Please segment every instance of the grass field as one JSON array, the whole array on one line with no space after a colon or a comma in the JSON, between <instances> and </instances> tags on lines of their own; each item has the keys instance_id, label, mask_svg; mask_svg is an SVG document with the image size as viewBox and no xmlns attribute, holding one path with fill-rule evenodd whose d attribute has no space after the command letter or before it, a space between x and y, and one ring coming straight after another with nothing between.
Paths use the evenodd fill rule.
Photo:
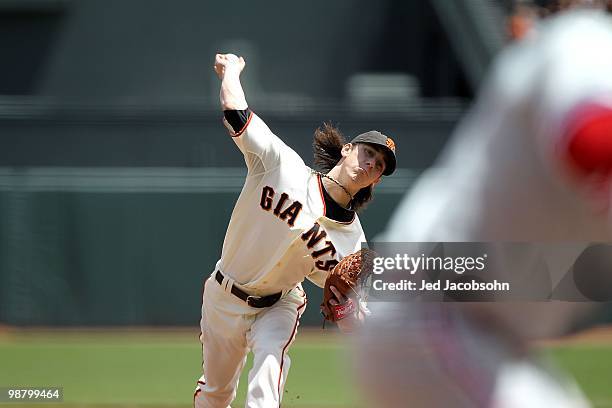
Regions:
<instances>
[{"instance_id":1,"label":"grass field","mask_svg":"<svg viewBox=\"0 0 612 408\"><path fill-rule=\"evenodd\" d=\"M0 331L0 386L61 386L64 390L64 402L60 404L43 404L49 408L103 407L124 408L147 407L190 407L195 382L200 372L200 348L197 337L197 328L192 331L53 331ZM363 407L358 393L346 376L346 366L338 336L332 331L321 332L302 332L291 351L292 367L285 393L283 407L298 408L312 407L316 408ZM574 375L596 407L612 407L612 340L596 341L562 342L546 346L560 366L564 367ZM246 370L243 375L235 407L243 406ZM0 404L0 408L17 407L23 408L29 404Z\"/></svg>"}]
</instances>

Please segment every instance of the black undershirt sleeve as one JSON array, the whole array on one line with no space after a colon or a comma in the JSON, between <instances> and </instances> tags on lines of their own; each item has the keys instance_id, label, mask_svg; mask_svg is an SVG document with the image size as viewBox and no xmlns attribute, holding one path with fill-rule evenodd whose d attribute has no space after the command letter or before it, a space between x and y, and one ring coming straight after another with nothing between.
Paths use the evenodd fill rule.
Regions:
<instances>
[{"instance_id":1,"label":"black undershirt sleeve","mask_svg":"<svg viewBox=\"0 0 612 408\"><path fill-rule=\"evenodd\" d=\"M247 123L251 112L249 108L243 110L224 110L224 116L226 120L230 125L236 134L241 131Z\"/></svg>"}]
</instances>

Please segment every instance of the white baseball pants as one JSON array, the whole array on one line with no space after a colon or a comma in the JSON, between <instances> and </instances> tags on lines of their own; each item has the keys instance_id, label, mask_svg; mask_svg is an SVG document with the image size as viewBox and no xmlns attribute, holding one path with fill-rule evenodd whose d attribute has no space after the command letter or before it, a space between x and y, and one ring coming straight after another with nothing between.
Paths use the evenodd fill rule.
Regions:
<instances>
[{"instance_id":1,"label":"white baseball pants","mask_svg":"<svg viewBox=\"0 0 612 408\"><path fill-rule=\"evenodd\" d=\"M300 318L307 304L306 296L300 285L289 292L271 307L259 309L251 307L230 293L232 282L220 284L212 278L208 278L204 287L200 338L203 346L203 376L199 379L194 396L194 408L227 408L235 397L240 375L246 361L248 352L252 349L254 356L254 363L248 377L248 389L245 407L250 408L264 408L279 407L290 364L290 360L287 351L295 338Z\"/></svg>"}]
</instances>

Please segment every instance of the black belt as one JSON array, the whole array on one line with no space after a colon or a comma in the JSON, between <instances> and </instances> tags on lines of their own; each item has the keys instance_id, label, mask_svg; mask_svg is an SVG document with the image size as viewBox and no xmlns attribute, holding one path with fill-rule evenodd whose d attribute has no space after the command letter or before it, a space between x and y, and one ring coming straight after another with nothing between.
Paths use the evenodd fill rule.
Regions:
<instances>
[{"instance_id":1,"label":"black belt","mask_svg":"<svg viewBox=\"0 0 612 408\"><path fill-rule=\"evenodd\" d=\"M240 299L244 301L250 306L256 308L262 308L269 307L275 304L282 296L282 292L262 297L258 296L252 296L243 291L233 284L231 288L231 293ZM219 284L223 284L224 275L218 270L215 275L215 279Z\"/></svg>"}]
</instances>

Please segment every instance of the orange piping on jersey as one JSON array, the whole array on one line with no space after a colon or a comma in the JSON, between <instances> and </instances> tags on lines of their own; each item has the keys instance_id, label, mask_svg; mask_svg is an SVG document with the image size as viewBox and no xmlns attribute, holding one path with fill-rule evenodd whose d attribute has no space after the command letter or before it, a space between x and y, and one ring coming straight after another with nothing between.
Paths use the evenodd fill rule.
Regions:
<instances>
[{"instance_id":1,"label":"orange piping on jersey","mask_svg":"<svg viewBox=\"0 0 612 408\"><path fill-rule=\"evenodd\" d=\"M253 116L253 112L251 110L250 113L246 123L240 131L231 137L238 137L242 135L247 128Z\"/></svg>"},{"instance_id":2,"label":"orange piping on jersey","mask_svg":"<svg viewBox=\"0 0 612 408\"><path fill-rule=\"evenodd\" d=\"M330 220L339 224L349 225L350 224L354 222L355 218L355 213L353 210L353 218L349 221L339 221L331 219Z\"/></svg>"},{"instance_id":3,"label":"orange piping on jersey","mask_svg":"<svg viewBox=\"0 0 612 408\"><path fill-rule=\"evenodd\" d=\"M327 218L326 212L326 205L324 196L323 191L322 183L322 179L320 174L317 175L318 178L319 188L324 210L323 212L323 216ZM346 222L334 220L330 218L328 218L331 221L339 224L348 225L353 223L355 219L356 212L353 212L353 218L349 221Z\"/></svg>"},{"instance_id":4,"label":"orange piping on jersey","mask_svg":"<svg viewBox=\"0 0 612 408\"><path fill-rule=\"evenodd\" d=\"M323 191L321 175L319 174L317 174L318 183L319 187L320 194L323 206L323 216L326 216L326 205L324 196Z\"/></svg>"}]
</instances>

